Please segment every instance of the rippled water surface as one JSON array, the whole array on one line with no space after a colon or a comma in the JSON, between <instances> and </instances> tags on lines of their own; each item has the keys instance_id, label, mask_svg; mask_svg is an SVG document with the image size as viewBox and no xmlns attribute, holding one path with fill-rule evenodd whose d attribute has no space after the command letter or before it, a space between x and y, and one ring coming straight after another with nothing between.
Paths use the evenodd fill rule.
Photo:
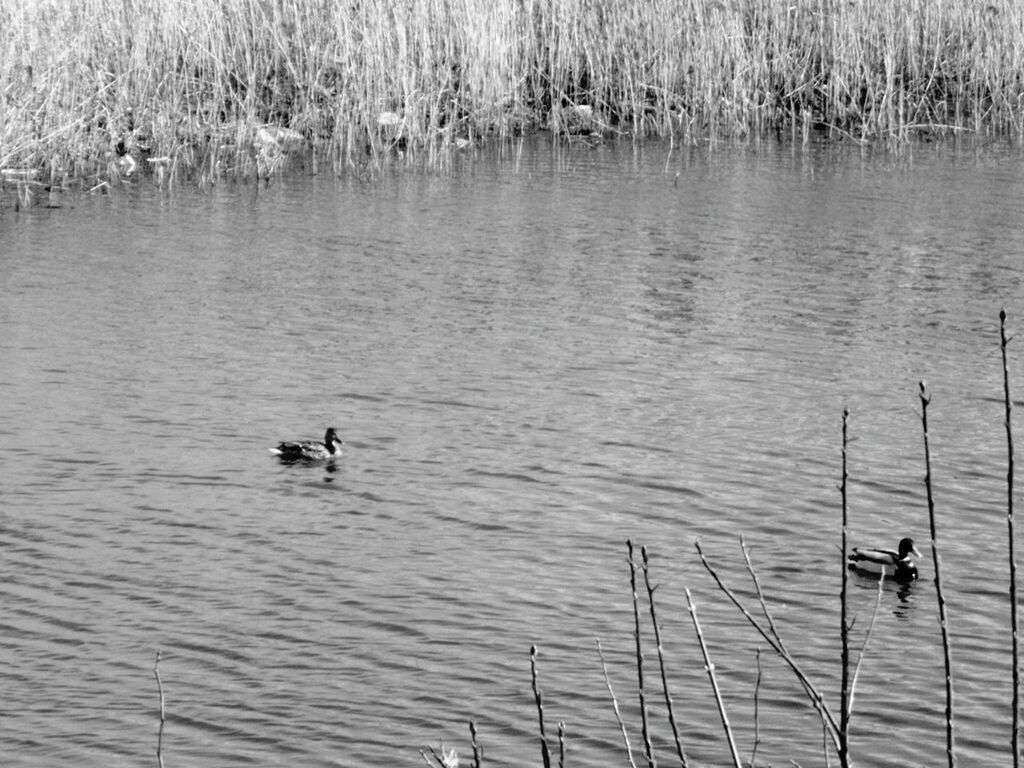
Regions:
<instances>
[{"instance_id":1,"label":"rippled water surface","mask_svg":"<svg viewBox=\"0 0 1024 768\"><path fill-rule=\"evenodd\" d=\"M833 147L669 152L665 146L554 147L540 141L458 155L441 171L387 168L368 178L301 177L200 191L139 189L0 216L0 717L0 764L108 768L154 764L160 704L153 669L158 649L167 716L162 748L168 766L422 766L419 750L442 741L470 757L468 721L475 720L485 766L541 765L530 670L532 643L551 745L564 721L567 766L625 765L626 752L594 642L599 639L637 761L642 759L627 538L647 547L680 738L694 765L730 762L683 590L691 591L742 755L768 764L823 764L821 726L791 674L720 594L694 554L697 538L729 583L751 596L738 537L744 536L783 638L837 710L841 412L850 407L850 539L889 545L911 534L925 553L922 580L908 588L886 586L857 686L852 745L859 766L944 763L944 690L926 506L917 381L928 380L938 533L954 648L958 753L965 765L1008 762L1010 681L1005 455L998 311L1005 306L1013 333L1024 318L1024 172L1016 153L926 147L900 158ZM329 425L340 429L347 453L334 466L281 465L266 450L279 439L318 438ZM652 742L665 762L673 753L648 615L642 615ZM857 645L870 620L876 584L853 577L849 596ZM1024 393L1024 351L1011 344L1011 377Z\"/></svg>"}]
</instances>

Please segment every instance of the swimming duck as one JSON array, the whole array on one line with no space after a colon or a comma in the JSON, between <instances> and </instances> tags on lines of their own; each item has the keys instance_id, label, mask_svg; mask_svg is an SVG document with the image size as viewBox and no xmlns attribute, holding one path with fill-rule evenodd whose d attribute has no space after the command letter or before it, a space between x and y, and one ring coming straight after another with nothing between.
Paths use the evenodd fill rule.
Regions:
<instances>
[{"instance_id":1,"label":"swimming duck","mask_svg":"<svg viewBox=\"0 0 1024 768\"><path fill-rule=\"evenodd\" d=\"M918 570L911 556L922 557L921 553L917 550L912 539L904 538L899 542L898 551L879 549L854 548L848 558L851 567L866 573L882 574L900 581L911 581L918 578Z\"/></svg>"},{"instance_id":2,"label":"swimming duck","mask_svg":"<svg viewBox=\"0 0 1024 768\"><path fill-rule=\"evenodd\" d=\"M332 459L340 456L343 443L338 439L335 428L327 428L323 442L280 442L276 448L271 448L271 452L279 456L282 460L289 461L307 460L314 461L320 461Z\"/></svg>"}]
</instances>

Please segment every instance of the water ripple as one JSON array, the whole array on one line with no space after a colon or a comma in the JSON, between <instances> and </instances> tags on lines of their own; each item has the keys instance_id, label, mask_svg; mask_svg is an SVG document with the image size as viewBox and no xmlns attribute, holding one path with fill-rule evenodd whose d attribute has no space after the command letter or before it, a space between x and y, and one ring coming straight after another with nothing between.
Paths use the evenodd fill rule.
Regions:
<instances>
[{"instance_id":1,"label":"water ripple","mask_svg":"<svg viewBox=\"0 0 1024 768\"><path fill-rule=\"evenodd\" d=\"M169 713L164 748L176 762L225 765L365 766L419 764L418 749L443 738L466 758L471 717L490 765L518 765L538 757L529 647L539 645L538 672L550 723L566 722L570 763L608 766L624 754L594 643L600 637L630 734L639 734L632 607L625 539L648 546L678 717L694 762L720 762L723 742L684 596L691 587L740 743L750 749L760 638L720 595L695 557L694 539L746 600L755 599L737 541L743 536L780 629L825 692L838 690L840 414L851 407L849 538L855 543L927 537L916 381L930 379L940 539L957 667L960 760L976 765L1003 762L1007 692L1004 453L993 303L1013 307L1024 298L1013 255L1024 248L1012 219L973 224L984 200L1021 198L1017 179L921 152L906 169L858 154L632 149L532 146L511 165L482 152L461 159L471 171L429 176L383 169L369 184L321 177L191 195L89 198L57 220L20 219L5 231L5 292L0 557L0 639L4 766L134 766L154 749L158 701L151 667L158 648ZM928 552L915 585L886 584L859 680L853 744L859 765L933 764L942 760L941 661ZM784 664L762 652L759 760L821 763L821 727ZM327 424L340 428L347 450L333 465L281 465L266 452L281 436L321 434ZM859 639L877 599L876 581L851 578L850 605ZM648 701L658 755L671 759L666 713L654 692ZM922 202L922 190L945 189L952 168L959 194L938 207ZM665 185L664 168L675 162L685 183ZM912 708L892 692L914 690ZM979 578L976 562L998 562Z\"/></svg>"}]
</instances>

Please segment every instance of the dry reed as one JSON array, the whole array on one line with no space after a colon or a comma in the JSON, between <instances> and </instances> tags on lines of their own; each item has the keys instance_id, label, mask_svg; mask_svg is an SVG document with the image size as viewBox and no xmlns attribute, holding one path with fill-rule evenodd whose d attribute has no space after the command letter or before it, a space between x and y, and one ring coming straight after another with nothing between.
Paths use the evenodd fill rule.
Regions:
<instances>
[{"instance_id":1,"label":"dry reed","mask_svg":"<svg viewBox=\"0 0 1024 768\"><path fill-rule=\"evenodd\" d=\"M754 0L697 0L587 3L580 0L361 0L347 4L314 0L175 0L147 4L132 0L0 0L0 26L5 32L0 68L0 169L37 171L40 186L111 181L149 173L159 182L186 177L203 183L224 176L270 175L281 168L294 148L335 168L358 167L390 150L416 150L430 156L489 137L511 137L539 127L559 132L668 137L674 142L786 135L805 140L814 129L863 141L962 132L1020 135L1024 121L1024 5L1008 0L974 3L963 0L802 0L796 4Z\"/></svg>"}]
</instances>

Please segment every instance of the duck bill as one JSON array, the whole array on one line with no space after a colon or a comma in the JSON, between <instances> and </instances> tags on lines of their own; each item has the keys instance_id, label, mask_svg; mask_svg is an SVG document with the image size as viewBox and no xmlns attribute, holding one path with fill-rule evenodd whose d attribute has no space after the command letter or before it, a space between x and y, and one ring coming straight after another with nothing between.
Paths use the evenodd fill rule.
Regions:
<instances>
[{"instance_id":1,"label":"duck bill","mask_svg":"<svg viewBox=\"0 0 1024 768\"><path fill-rule=\"evenodd\" d=\"M922 558L923 556L917 549L915 545L911 549L911 554L919 558Z\"/></svg>"}]
</instances>

